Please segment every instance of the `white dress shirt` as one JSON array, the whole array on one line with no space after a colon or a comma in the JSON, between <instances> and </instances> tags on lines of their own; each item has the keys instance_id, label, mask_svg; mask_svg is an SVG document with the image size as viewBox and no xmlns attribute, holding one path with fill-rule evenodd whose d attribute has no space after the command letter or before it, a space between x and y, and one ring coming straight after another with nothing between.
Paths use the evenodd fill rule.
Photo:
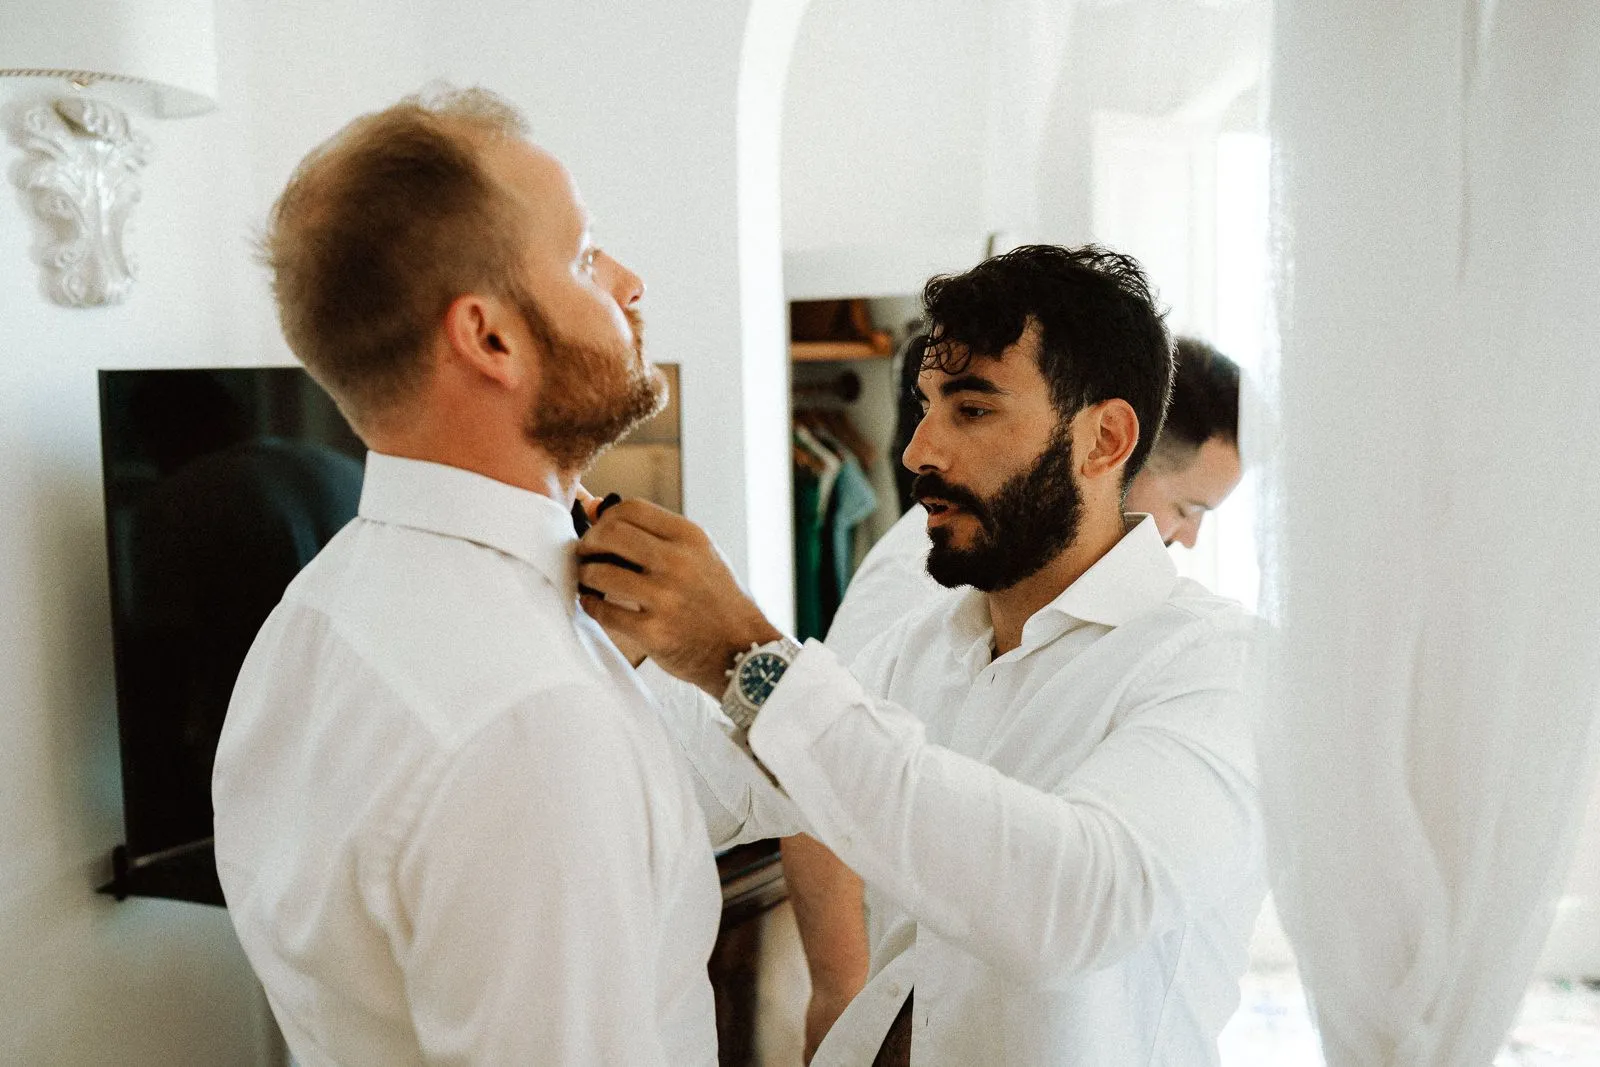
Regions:
<instances>
[{"instance_id":1,"label":"white dress shirt","mask_svg":"<svg viewBox=\"0 0 1600 1067\"><path fill-rule=\"evenodd\" d=\"M927 511L916 503L874 544L852 576L844 598L830 626L824 643L846 663L852 662L862 649L904 617L941 598L959 596L958 592L939 585L926 571L926 559L932 543L926 531Z\"/></svg>"},{"instance_id":2,"label":"white dress shirt","mask_svg":"<svg viewBox=\"0 0 1600 1067\"><path fill-rule=\"evenodd\" d=\"M986 599L970 590L934 602L881 634L848 670L828 648L810 641L776 688L753 725L748 743L806 817L809 829L864 878L872 921L872 977L818 1050L816 1065L868 1065L908 991L914 989L912 1063L929 1067L1054 1064L1094 1067L1189 1067L1217 1063L1217 1036L1237 1005L1251 927L1264 895L1260 824L1249 732L1238 699L1250 628L1237 606L1178 576L1152 520L1145 516L1105 557L1025 624L1021 646L995 659ZM751 778L717 745L704 745L696 765L712 792L742 800L743 836L769 834L760 819L783 812L780 801L752 796ZM667 702L675 731L706 733L686 701Z\"/></svg>"},{"instance_id":3,"label":"white dress shirt","mask_svg":"<svg viewBox=\"0 0 1600 1067\"><path fill-rule=\"evenodd\" d=\"M416 1064L707 1065L716 1063L714 1012L706 967L720 917L720 891L707 831L687 768L633 670L577 604L570 514L552 500L462 470L371 453L358 515L295 580L261 631L240 674L218 749L213 782L217 867L235 928L301 1067Z\"/></svg>"}]
</instances>

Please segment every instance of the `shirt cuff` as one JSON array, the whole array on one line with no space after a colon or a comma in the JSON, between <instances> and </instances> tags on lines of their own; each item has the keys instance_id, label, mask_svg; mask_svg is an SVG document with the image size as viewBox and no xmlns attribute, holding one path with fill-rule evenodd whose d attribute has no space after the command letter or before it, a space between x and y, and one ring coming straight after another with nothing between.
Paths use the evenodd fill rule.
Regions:
<instances>
[{"instance_id":1,"label":"shirt cuff","mask_svg":"<svg viewBox=\"0 0 1600 1067\"><path fill-rule=\"evenodd\" d=\"M791 663L755 718L748 735L748 742L757 756L770 767L774 765L768 756L775 756L781 761L785 753L804 751L852 702L848 697L862 694L860 686L834 653L813 637L807 640L799 656Z\"/></svg>"}]
</instances>

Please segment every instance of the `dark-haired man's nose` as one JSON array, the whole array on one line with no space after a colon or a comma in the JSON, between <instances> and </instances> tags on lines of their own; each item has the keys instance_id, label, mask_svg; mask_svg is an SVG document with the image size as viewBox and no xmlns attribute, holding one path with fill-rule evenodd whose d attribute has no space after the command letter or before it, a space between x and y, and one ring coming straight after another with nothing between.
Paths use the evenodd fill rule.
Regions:
<instances>
[{"instance_id":1,"label":"dark-haired man's nose","mask_svg":"<svg viewBox=\"0 0 1600 1067\"><path fill-rule=\"evenodd\" d=\"M1173 540L1187 549L1193 549L1197 541L1200 525L1200 519L1185 520L1174 535Z\"/></svg>"},{"instance_id":2,"label":"dark-haired man's nose","mask_svg":"<svg viewBox=\"0 0 1600 1067\"><path fill-rule=\"evenodd\" d=\"M920 473L946 470L945 457L938 446L931 419L924 417L919 423L901 457L904 466L913 472Z\"/></svg>"}]
</instances>

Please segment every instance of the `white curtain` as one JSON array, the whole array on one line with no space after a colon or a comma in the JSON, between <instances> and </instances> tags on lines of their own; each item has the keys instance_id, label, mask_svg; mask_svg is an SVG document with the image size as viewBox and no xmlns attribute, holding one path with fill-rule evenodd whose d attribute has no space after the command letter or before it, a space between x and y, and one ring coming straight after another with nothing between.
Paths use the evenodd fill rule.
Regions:
<instances>
[{"instance_id":1,"label":"white curtain","mask_svg":"<svg viewBox=\"0 0 1600 1067\"><path fill-rule=\"evenodd\" d=\"M1246 446L1264 466L1264 605L1276 631L1261 729L1264 792L1277 903L1297 951L1329 1064L1487 1065L1512 1021L1540 949L1588 791L1600 681L1600 4L1582 0L1278 0L1270 98L1280 345L1259 412L1246 412Z\"/></svg>"}]
</instances>

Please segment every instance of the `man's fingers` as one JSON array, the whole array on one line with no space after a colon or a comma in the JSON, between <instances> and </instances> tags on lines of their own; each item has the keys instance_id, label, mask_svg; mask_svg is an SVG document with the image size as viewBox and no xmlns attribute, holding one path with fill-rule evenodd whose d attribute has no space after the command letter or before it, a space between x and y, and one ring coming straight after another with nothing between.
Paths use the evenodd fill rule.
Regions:
<instances>
[{"instance_id":1,"label":"man's fingers","mask_svg":"<svg viewBox=\"0 0 1600 1067\"><path fill-rule=\"evenodd\" d=\"M645 575L639 574L612 563L602 562L579 563L578 580L581 585L603 594L606 600L614 604L625 601L647 610L659 604L665 594L659 584Z\"/></svg>"},{"instance_id":2,"label":"man's fingers","mask_svg":"<svg viewBox=\"0 0 1600 1067\"><path fill-rule=\"evenodd\" d=\"M646 646L636 636L643 623L641 614L622 605L609 602L588 594L581 597L581 604L585 612L616 641L620 637L640 646L641 651L647 651Z\"/></svg>"},{"instance_id":3,"label":"man's fingers","mask_svg":"<svg viewBox=\"0 0 1600 1067\"><path fill-rule=\"evenodd\" d=\"M697 525L682 516L648 501L637 498L629 498L608 509L596 524L596 529L625 524L633 526L655 537L666 540L683 540L703 535Z\"/></svg>"},{"instance_id":4,"label":"man's fingers","mask_svg":"<svg viewBox=\"0 0 1600 1067\"><path fill-rule=\"evenodd\" d=\"M626 505L616 505L582 537L577 547L580 562L598 554L609 553L630 561L649 571L660 570L666 550L670 547L668 543L629 523L608 521L612 513Z\"/></svg>"}]
</instances>

